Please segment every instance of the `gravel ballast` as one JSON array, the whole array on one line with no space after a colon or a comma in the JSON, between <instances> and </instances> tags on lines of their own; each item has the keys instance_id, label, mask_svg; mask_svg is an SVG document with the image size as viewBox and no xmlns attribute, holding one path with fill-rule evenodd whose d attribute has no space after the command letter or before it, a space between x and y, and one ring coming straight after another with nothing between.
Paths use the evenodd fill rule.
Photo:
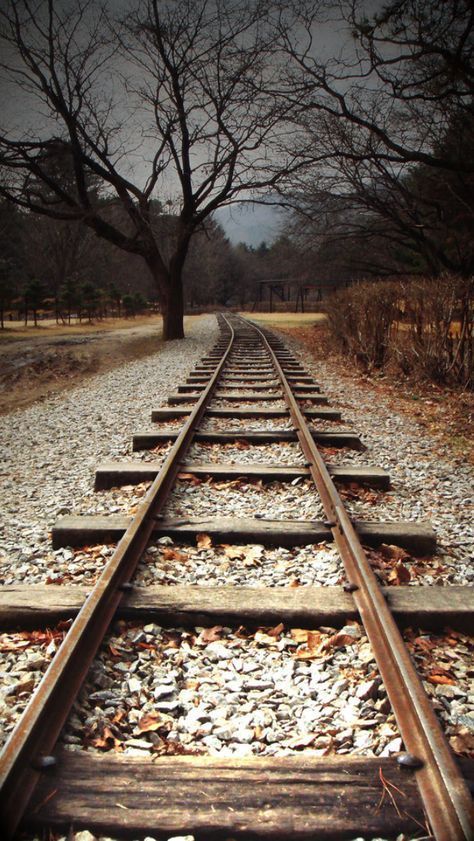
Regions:
<instances>
[{"instance_id":1,"label":"gravel ballast","mask_svg":"<svg viewBox=\"0 0 474 841\"><path fill-rule=\"evenodd\" d=\"M343 629L347 640L325 644L342 632L324 627L303 640L298 629L265 629L249 632L226 628L193 631L120 624L108 644L121 656L96 660L84 696L63 736L71 749L83 749L85 722L89 750L121 749L138 756L196 750L224 756L244 756L315 751L319 755L345 752L384 756L400 750L401 743L363 632L355 623ZM106 546L51 551L48 531L59 515L69 513L124 513L133 511L150 483L93 493L93 471L100 460L163 460L170 446L158 446L155 452L131 453L131 435L139 430L181 426L182 419L151 425L150 410L165 404L200 356L205 355L217 336L216 320L210 315L191 324L189 341L169 344L156 355L96 377L80 387L0 419L0 430L6 451L3 499L4 524L0 538L0 583L92 583L113 549ZM323 387L333 407L343 409L343 424L313 421L317 429L355 429L369 449L364 453L326 448L331 463L370 464L385 468L392 476L391 492L340 488L351 513L364 520L431 519L440 539L440 553L425 566L419 563L409 583L474 584L471 550L472 470L440 449L425 431L384 405L383 399L351 383L341 384L330 363L316 363L294 343L296 354ZM138 570L137 584L230 584L254 586L297 586L340 583L342 571L333 547L324 545L287 550L258 547L182 547L166 538L150 546ZM293 484L182 479L174 491L165 513L171 516L256 516L296 519L324 519L318 497L304 479ZM427 687L455 749L462 753L474 729L470 641L463 637L420 640L415 634L409 640ZM18 700L18 715L57 644L39 638L29 653L9 635L1 664L8 689L0 715L10 721L12 702ZM267 446L210 447L195 444L188 458L253 463L301 463L295 444L280 444L277 457ZM289 429L287 419L211 419L203 423L203 429ZM124 708L123 723L115 733L114 717ZM404 556L403 563L410 570L416 562ZM22 688L16 700L15 673ZM348 697L359 699L353 710Z\"/></svg>"},{"instance_id":2,"label":"gravel ballast","mask_svg":"<svg viewBox=\"0 0 474 841\"><path fill-rule=\"evenodd\" d=\"M167 343L157 354L125 365L106 374L95 376L79 387L0 418L0 435L3 446L3 476L1 496L2 524L0 536L0 581L13 577L20 583L27 583L31 576L37 581L38 572L50 550L50 529L59 515L86 509L92 503L95 466L101 461L119 459L131 453L131 436L141 428L153 428L150 419L151 410L165 404L168 394L174 390L177 382L182 382L199 358L206 354L218 336L216 318L210 315L189 321L186 340Z\"/></svg>"}]
</instances>

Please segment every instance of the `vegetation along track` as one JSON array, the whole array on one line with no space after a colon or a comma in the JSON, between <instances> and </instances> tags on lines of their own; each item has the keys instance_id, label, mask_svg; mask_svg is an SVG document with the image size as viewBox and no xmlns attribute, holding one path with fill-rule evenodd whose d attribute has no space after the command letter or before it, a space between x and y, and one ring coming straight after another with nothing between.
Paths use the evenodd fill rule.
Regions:
<instances>
[{"instance_id":1,"label":"vegetation along track","mask_svg":"<svg viewBox=\"0 0 474 841\"><path fill-rule=\"evenodd\" d=\"M428 524L355 521L349 516L336 485L388 487L389 478L382 470L361 466L326 466L317 445L362 447L355 433L327 428L341 418L280 340L237 317L221 316L221 340L168 401L170 407L153 411L153 421L167 427L134 436L134 451L168 448L161 462L146 459L97 467L96 489L152 482L133 516L64 516L53 529L53 545L73 547L119 541L90 593L79 587L8 587L0 598L2 626L48 625L76 617L3 751L1 769L3 822L10 837L20 825L30 829L84 827L105 835L164 838L176 832L191 832L199 839L239 837L246 839L275 838L337 839L407 832L446 841L472 838L471 801L464 779L473 764L456 762L404 644L398 624L465 625L472 615L468 594L452 586L450 603L423 587L380 588L362 545L390 544L423 554L434 550L434 535ZM237 675L230 689L244 709L246 697L263 689L269 705L274 685L263 677L240 681L247 640L260 649L267 672L276 657L288 657L279 672L304 687L307 673L317 690L325 664L360 637L358 621L370 642L368 678L361 687L350 680L350 654L339 686L357 692L360 698L388 696L401 740L398 750L374 757L331 748L338 739L326 720L322 749L316 722L306 722L306 732L261 755L207 755L170 736L182 698L190 699L198 736L213 716L198 716L203 686L191 674L176 702L173 693L177 666L186 668L186 653L201 645L209 683L232 663ZM165 547L169 557L184 567L189 558L175 546L196 541L204 548L220 542L230 559L239 557L241 545L291 547L333 541L343 565L343 587L192 586L179 583L142 588L133 576L151 540ZM138 721L138 734L152 737L152 759L103 749L115 747L121 716L106 690L102 700L111 702L114 726L90 743L97 751L68 750L61 734L71 708L115 617L122 646L132 620L133 639L161 674L154 691L155 707ZM253 518L180 516L166 507L178 481L200 491L204 480L225 491L244 479L249 483L287 482L304 492L295 499L305 513L305 492L317 500L310 516L276 521L253 509ZM251 453L264 443L274 447L296 441L301 451L296 463L221 462L228 446ZM193 461L188 454L196 445L223 453L217 461ZM130 691L139 692L140 682L128 673L125 649L122 676L128 677ZM265 717L251 729L248 740L265 731ZM121 658L114 640L107 644L112 657ZM175 671L163 673L165 657L171 658ZM299 675L292 669L296 661L302 664ZM140 738L129 742L143 748Z\"/></svg>"}]
</instances>

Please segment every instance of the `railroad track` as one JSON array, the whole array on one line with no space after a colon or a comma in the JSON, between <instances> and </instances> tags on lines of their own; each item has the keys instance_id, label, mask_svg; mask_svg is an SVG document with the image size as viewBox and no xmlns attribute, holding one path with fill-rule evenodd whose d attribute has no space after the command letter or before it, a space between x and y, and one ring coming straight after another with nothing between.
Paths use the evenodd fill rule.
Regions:
<instances>
[{"instance_id":1,"label":"railroad track","mask_svg":"<svg viewBox=\"0 0 474 841\"><path fill-rule=\"evenodd\" d=\"M398 832L418 833L426 825L438 841L472 838L471 799L463 777L472 769L454 759L397 627L409 623L440 627L447 621L466 627L472 618L472 604L463 588L450 588L450 605L443 594L424 587L380 588L362 545L394 544L421 555L434 550L435 537L429 524L352 521L335 484L360 483L386 489L390 479L383 470L362 466L326 467L317 445L361 447L357 434L326 428L341 417L281 341L236 317L221 317L221 339L152 419L175 427L134 435L134 450L147 450L171 441L171 447L162 464L147 460L98 466L96 489L152 482L134 516L64 517L54 527L52 537L55 548L120 541L92 590L76 587L9 587L0 594L0 619L3 627L40 625L75 617L64 641L3 751L1 764L2 822L11 837L18 827L64 829L83 826L101 834L163 837L180 832L193 832L197 838L349 838L357 834L392 836ZM151 763L122 755L67 751L57 740L111 622L116 617L172 627L274 626L265 637L278 639L285 628L342 627L355 618L363 623L403 741L404 750L383 758L343 755L317 756L313 750L293 755L241 758L197 755L161 756ZM193 543L198 535L216 543L295 547L332 540L344 565L345 581L343 587L290 587L133 586L134 572L151 538ZM314 482L323 512L320 519L271 520L260 516L236 518L172 517L163 512L178 477L227 481L244 477L249 481ZM295 464L196 462L187 456L192 443L253 445L297 442L304 457ZM255 416L275 425L251 431L245 425ZM214 418L227 426L210 430Z\"/></svg>"}]
</instances>

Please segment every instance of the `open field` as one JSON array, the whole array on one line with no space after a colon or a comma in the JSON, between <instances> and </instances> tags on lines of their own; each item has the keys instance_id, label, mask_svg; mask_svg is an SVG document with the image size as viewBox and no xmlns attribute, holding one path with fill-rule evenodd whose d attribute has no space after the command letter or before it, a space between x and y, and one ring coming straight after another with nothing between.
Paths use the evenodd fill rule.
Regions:
<instances>
[{"instance_id":1,"label":"open field","mask_svg":"<svg viewBox=\"0 0 474 841\"><path fill-rule=\"evenodd\" d=\"M122 329L126 330L145 325L154 325L161 333L161 315L140 315L130 318L109 318L100 320L78 322L75 318L71 324L57 324L55 319L48 319L40 320L36 328L31 320L26 327L23 320L5 321L5 327L0 332L0 343L24 339L28 339L40 337L48 339L61 336L72 336L102 333Z\"/></svg>"},{"instance_id":2,"label":"open field","mask_svg":"<svg viewBox=\"0 0 474 841\"><path fill-rule=\"evenodd\" d=\"M111 319L100 323L57 327L54 321L41 323L41 328L9 328L1 333L0 350L0 414L5 414L17 408L24 407L79 383L94 374L103 373L128 362L155 353L162 344L162 321L160 316L155 315L124 319ZM185 331L186 325L202 316L188 316L185 320Z\"/></svg>"},{"instance_id":3,"label":"open field","mask_svg":"<svg viewBox=\"0 0 474 841\"><path fill-rule=\"evenodd\" d=\"M286 327L291 328L295 328L310 327L315 324L326 321L327 317L325 313L315 312L307 313L275 312L271 313L255 312L240 312L242 316L255 322L269 327L282 328Z\"/></svg>"}]
</instances>

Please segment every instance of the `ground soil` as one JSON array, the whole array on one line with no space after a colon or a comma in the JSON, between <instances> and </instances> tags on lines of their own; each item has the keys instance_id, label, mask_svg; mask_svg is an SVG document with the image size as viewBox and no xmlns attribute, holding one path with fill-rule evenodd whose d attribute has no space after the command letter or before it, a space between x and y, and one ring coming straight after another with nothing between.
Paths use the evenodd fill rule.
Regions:
<instances>
[{"instance_id":1,"label":"ground soil","mask_svg":"<svg viewBox=\"0 0 474 841\"><path fill-rule=\"evenodd\" d=\"M474 464L474 393L440 386L430 382L418 382L402 379L398 376L373 372L369 374L357 369L352 362L339 356L331 345L326 325L321 323L308 326L274 325L282 332L299 340L315 359L329 359L342 378L363 388L368 386L377 394L381 395L397 413L405 414L408 420L413 419L452 450L454 455Z\"/></svg>"},{"instance_id":2,"label":"ground soil","mask_svg":"<svg viewBox=\"0 0 474 841\"><path fill-rule=\"evenodd\" d=\"M162 343L162 322L160 316L146 316L133 319L112 319L99 323L70 326L56 326L54 322L41 322L38 328L11 327L0 333L0 414L5 414L17 408L22 408L63 390L79 384L85 379L97 373L102 373L127 362L156 352Z\"/></svg>"}]
</instances>

